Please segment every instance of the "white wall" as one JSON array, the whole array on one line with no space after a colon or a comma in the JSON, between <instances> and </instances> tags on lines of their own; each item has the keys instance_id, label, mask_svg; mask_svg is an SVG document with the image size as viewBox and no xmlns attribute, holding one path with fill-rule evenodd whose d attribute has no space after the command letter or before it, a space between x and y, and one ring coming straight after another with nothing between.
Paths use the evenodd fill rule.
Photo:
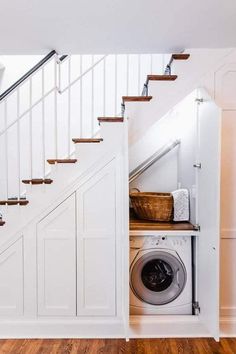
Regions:
<instances>
[{"instance_id":1,"label":"white wall","mask_svg":"<svg viewBox=\"0 0 236 354\"><path fill-rule=\"evenodd\" d=\"M4 92L11 85L22 76L43 58L43 56L41 55L0 55L0 93ZM1 74L2 71L2 76Z\"/></svg>"},{"instance_id":2,"label":"white wall","mask_svg":"<svg viewBox=\"0 0 236 354\"><path fill-rule=\"evenodd\" d=\"M158 161L141 175L137 179L130 183L130 190L133 188L137 188L141 191L150 192L170 192L177 189L178 173L178 148L175 148L174 150L160 160Z\"/></svg>"}]
</instances>

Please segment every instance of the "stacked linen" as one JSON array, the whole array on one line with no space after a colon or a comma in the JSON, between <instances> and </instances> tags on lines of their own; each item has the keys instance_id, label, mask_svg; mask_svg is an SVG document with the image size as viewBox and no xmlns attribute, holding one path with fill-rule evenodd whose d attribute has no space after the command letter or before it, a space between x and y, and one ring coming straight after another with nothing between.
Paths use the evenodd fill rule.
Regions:
<instances>
[{"instance_id":1,"label":"stacked linen","mask_svg":"<svg viewBox=\"0 0 236 354\"><path fill-rule=\"evenodd\" d=\"M184 221L189 221L190 216L189 207L189 193L187 189L179 189L172 192L172 193L174 205L174 212L173 221L177 222Z\"/></svg>"}]
</instances>

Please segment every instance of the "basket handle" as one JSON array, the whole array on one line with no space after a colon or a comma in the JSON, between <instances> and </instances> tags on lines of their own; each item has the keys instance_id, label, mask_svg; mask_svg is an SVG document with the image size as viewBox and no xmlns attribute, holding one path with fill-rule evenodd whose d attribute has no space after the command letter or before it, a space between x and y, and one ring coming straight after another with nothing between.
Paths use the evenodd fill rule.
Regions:
<instances>
[{"instance_id":1,"label":"basket handle","mask_svg":"<svg viewBox=\"0 0 236 354\"><path fill-rule=\"evenodd\" d=\"M140 192L141 191L137 188L131 188L130 192L131 194L133 190L134 191Z\"/></svg>"}]
</instances>

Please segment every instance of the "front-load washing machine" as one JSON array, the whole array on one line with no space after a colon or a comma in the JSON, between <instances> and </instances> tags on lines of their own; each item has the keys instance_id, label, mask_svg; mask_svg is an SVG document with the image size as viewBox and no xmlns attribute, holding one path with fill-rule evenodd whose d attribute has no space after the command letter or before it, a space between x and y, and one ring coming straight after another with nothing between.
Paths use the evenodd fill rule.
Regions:
<instances>
[{"instance_id":1,"label":"front-load washing machine","mask_svg":"<svg viewBox=\"0 0 236 354\"><path fill-rule=\"evenodd\" d=\"M174 315L178 314L185 315L192 314L192 256L191 237L187 236L131 236L130 241L130 315Z\"/></svg>"}]
</instances>

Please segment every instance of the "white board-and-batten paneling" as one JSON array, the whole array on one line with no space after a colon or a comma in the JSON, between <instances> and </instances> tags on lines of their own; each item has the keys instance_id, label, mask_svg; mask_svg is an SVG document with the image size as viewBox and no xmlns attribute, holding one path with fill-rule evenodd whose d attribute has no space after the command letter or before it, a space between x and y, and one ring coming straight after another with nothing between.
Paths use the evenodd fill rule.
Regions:
<instances>
[{"instance_id":1,"label":"white board-and-batten paneling","mask_svg":"<svg viewBox=\"0 0 236 354\"><path fill-rule=\"evenodd\" d=\"M77 246L77 252L78 256L77 263L78 274L77 295L77 306L78 316L90 316L103 315L114 316L116 313L116 206L116 176L115 161L113 160L96 174L77 190L77 235L78 239Z\"/></svg>"},{"instance_id":2,"label":"white board-and-batten paneling","mask_svg":"<svg viewBox=\"0 0 236 354\"><path fill-rule=\"evenodd\" d=\"M37 255L38 277L38 316L58 315L67 316L76 316L76 241L75 218L75 194L73 194L55 209L40 222L37 227Z\"/></svg>"},{"instance_id":3,"label":"white board-and-batten paneling","mask_svg":"<svg viewBox=\"0 0 236 354\"><path fill-rule=\"evenodd\" d=\"M15 242L0 254L0 316L23 316L23 289L24 285L23 278L24 280L23 273L24 269L23 258L23 235Z\"/></svg>"}]
</instances>

